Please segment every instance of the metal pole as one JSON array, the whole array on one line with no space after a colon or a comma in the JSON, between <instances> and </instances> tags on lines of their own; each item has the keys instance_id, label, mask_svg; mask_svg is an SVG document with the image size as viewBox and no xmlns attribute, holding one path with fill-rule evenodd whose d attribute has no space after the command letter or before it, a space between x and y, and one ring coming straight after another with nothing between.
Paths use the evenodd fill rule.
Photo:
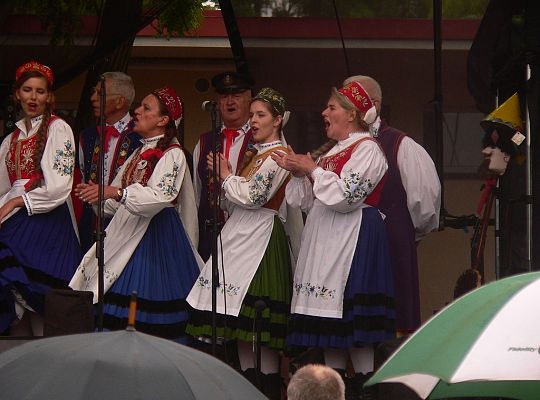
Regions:
<instances>
[{"instance_id":1,"label":"metal pole","mask_svg":"<svg viewBox=\"0 0 540 400\"><path fill-rule=\"evenodd\" d=\"M347 76L351 76L350 66L347 51L345 44L342 28L340 19L337 6L335 0L332 1L336 20L338 28L342 46L344 57L347 75Z\"/></svg>"},{"instance_id":2,"label":"metal pole","mask_svg":"<svg viewBox=\"0 0 540 400\"><path fill-rule=\"evenodd\" d=\"M442 92L442 70L441 72L442 38L441 26L442 22L442 5L441 0L433 0L433 31L434 53L434 96L433 100L434 114L435 148L435 163L441 185L441 214L440 223L444 228L444 217L446 213L444 202L444 171L443 164L444 160L443 153L443 112L442 105L443 101Z\"/></svg>"},{"instance_id":3,"label":"metal pole","mask_svg":"<svg viewBox=\"0 0 540 400\"><path fill-rule=\"evenodd\" d=\"M105 122L105 108L106 96L105 77L101 74L100 79L100 127L98 135L99 150L98 169L98 212L96 226L96 256L98 260L98 305L97 309L98 331L103 331L103 313L104 279L104 241L105 237L104 222L104 186L105 182L104 171L104 158Z\"/></svg>"},{"instance_id":4,"label":"metal pole","mask_svg":"<svg viewBox=\"0 0 540 400\"><path fill-rule=\"evenodd\" d=\"M532 163L531 140L530 118L528 104L528 99L527 99L525 108L526 118L526 196L527 200L526 209L526 247L527 255L526 266L528 271L532 271L532 236L533 224L532 220L533 214L532 202L530 200L532 197ZM527 63L526 72L526 78L528 82L531 77L531 72L530 65Z\"/></svg>"},{"instance_id":5,"label":"metal pole","mask_svg":"<svg viewBox=\"0 0 540 400\"><path fill-rule=\"evenodd\" d=\"M256 311L255 325L256 335L256 368L255 370L257 387L262 391L263 388L262 383L261 360L261 355L262 317L262 313L267 306L264 300L260 299L254 302L254 307Z\"/></svg>"},{"instance_id":6,"label":"metal pole","mask_svg":"<svg viewBox=\"0 0 540 400\"><path fill-rule=\"evenodd\" d=\"M496 194L495 199L495 278L497 281L500 277L500 201L498 196ZM497 94L495 98L495 108L499 107L499 94L497 89ZM497 193L500 186L500 181L501 180L497 179L496 189Z\"/></svg>"},{"instance_id":7,"label":"metal pole","mask_svg":"<svg viewBox=\"0 0 540 400\"><path fill-rule=\"evenodd\" d=\"M212 270L212 286L211 301L212 305L211 310L211 331L212 353L215 357L217 353L217 291L219 287L218 252L217 239L218 241L219 211L219 193L220 189L217 168L218 157L217 156L219 139L218 135L217 116L217 110L216 105L212 103L211 115L212 125L212 161L213 161L212 176L213 184L211 196L213 209L212 223L211 221L212 243L211 254L212 260L211 264Z\"/></svg>"}]
</instances>

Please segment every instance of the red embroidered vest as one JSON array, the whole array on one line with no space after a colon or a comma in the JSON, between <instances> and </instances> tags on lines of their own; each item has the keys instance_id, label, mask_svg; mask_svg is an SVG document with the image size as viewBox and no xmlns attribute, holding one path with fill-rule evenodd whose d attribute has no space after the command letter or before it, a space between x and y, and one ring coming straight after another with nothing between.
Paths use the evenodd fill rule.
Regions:
<instances>
[{"instance_id":1,"label":"red embroidered vest","mask_svg":"<svg viewBox=\"0 0 540 400\"><path fill-rule=\"evenodd\" d=\"M141 149L138 148L124 171L122 178L122 187L124 188L134 183L138 183L144 186L146 186L160 157L151 157L145 161L142 157ZM173 148L181 148L180 144L171 144L163 153Z\"/></svg>"},{"instance_id":2,"label":"red embroidered vest","mask_svg":"<svg viewBox=\"0 0 540 400\"><path fill-rule=\"evenodd\" d=\"M33 135L27 138L18 141L21 131L22 130L18 129L12 134L8 152L5 161L9 179L12 185L17 179L31 179L36 178L41 174L37 172L37 167L34 163L33 157L37 146L37 135ZM59 117L51 116L48 126ZM48 128L44 140L47 141Z\"/></svg>"},{"instance_id":3,"label":"red embroidered vest","mask_svg":"<svg viewBox=\"0 0 540 400\"><path fill-rule=\"evenodd\" d=\"M370 137L364 137L351 145L340 152L327 157L322 157L317 164L324 169L340 175L345 163L350 159L353 152L363 141L368 140L376 142L377 141ZM364 201L365 203L376 208L380 200L382 191L387 177L386 173L377 185Z\"/></svg>"}]
</instances>

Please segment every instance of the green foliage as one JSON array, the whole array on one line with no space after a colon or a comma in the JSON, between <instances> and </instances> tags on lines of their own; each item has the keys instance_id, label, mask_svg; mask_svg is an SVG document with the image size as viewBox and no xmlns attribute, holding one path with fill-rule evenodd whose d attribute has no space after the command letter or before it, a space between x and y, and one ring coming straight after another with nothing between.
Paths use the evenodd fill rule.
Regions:
<instances>
[{"instance_id":1,"label":"green foliage","mask_svg":"<svg viewBox=\"0 0 540 400\"><path fill-rule=\"evenodd\" d=\"M203 18L203 8L201 0L175 0L170 2L171 4L160 14L156 28L159 36L163 36L168 38L173 37L183 36L200 26ZM149 6L154 6L163 1L160 0L145 0L144 7L148 3Z\"/></svg>"},{"instance_id":2,"label":"green foliage","mask_svg":"<svg viewBox=\"0 0 540 400\"><path fill-rule=\"evenodd\" d=\"M99 15L103 4L103 0L16 0L12 13L35 15L39 16L45 30L50 34L50 44L55 45L72 45L76 36L80 33L82 16L87 15ZM157 19L157 26L158 34L167 37L182 36L195 29L199 26L202 20L203 7L200 0L144 0L142 9L150 9L155 8L167 2L169 3Z\"/></svg>"},{"instance_id":3,"label":"green foliage","mask_svg":"<svg viewBox=\"0 0 540 400\"><path fill-rule=\"evenodd\" d=\"M444 18L453 19L458 19L477 18L482 17L490 0L452 0L450 1L443 1L443 14Z\"/></svg>"},{"instance_id":4,"label":"green foliage","mask_svg":"<svg viewBox=\"0 0 540 400\"><path fill-rule=\"evenodd\" d=\"M50 36L50 42L52 45L65 44L69 45L73 44L74 37L80 32L81 26L81 16L85 14L96 14L101 2L98 0L20 0L15 2L13 13L35 15L40 17L43 26Z\"/></svg>"}]
</instances>

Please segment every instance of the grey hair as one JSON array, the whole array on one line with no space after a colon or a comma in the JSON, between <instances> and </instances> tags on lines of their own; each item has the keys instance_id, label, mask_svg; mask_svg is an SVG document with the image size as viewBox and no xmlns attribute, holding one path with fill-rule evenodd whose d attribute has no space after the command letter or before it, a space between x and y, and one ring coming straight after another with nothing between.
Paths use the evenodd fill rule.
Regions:
<instances>
[{"instance_id":1,"label":"grey hair","mask_svg":"<svg viewBox=\"0 0 540 400\"><path fill-rule=\"evenodd\" d=\"M290 400L345 400L345 386L342 377L334 370L328 366L317 364L308 364L300 369L293 375L287 388L287 398Z\"/></svg>"},{"instance_id":2,"label":"grey hair","mask_svg":"<svg viewBox=\"0 0 540 400\"><path fill-rule=\"evenodd\" d=\"M102 74L109 82L109 90L114 93L120 95L125 98L129 109L134 101L135 95L135 90L132 78L128 75L122 72L116 71L106 72Z\"/></svg>"},{"instance_id":3,"label":"grey hair","mask_svg":"<svg viewBox=\"0 0 540 400\"><path fill-rule=\"evenodd\" d=\"M347 78L343 83L344 86L349 83L355 81L360 83L368 93L372 99L379 100L377 101L382 102L382 91L380 86L378 82L373 78L369 76L363 75L356 75Z\"/></svg>"}]
</instances>

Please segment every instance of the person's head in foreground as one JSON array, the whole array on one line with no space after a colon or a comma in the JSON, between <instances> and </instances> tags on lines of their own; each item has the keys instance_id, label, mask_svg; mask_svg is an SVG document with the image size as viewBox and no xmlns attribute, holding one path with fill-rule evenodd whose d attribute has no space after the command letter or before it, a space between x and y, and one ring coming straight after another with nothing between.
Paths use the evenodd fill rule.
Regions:
<instances>
[{"instance_id":1,"label":"person's head in foreground","mask_svg":"<svg viewBox=\"0 0 540 400\"><path fill-rule=\"evenodd\" d=\"M308 364L301 368L293 375L287 388L287 396L288 400L345 400L345 386L343 380L339 374L331 368L320 364Z\"/></svg>"}]
</instances>

